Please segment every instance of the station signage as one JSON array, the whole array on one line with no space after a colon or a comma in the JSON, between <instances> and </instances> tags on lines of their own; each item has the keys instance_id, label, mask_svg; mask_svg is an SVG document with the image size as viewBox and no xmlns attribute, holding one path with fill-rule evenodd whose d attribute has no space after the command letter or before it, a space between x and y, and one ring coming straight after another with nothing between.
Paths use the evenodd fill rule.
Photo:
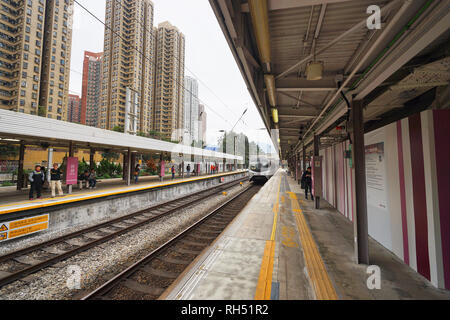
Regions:
<instances>
[{"instance_id":1,"label":"station signage","mask_svg":"<svg viewBox=\"0 0 450 320\"><path fill-rule=\"evenodd\" d=\"M44 214L46 215L42 215L29 218L12 221L0 223L0 242L2 242L18 238L39 232L43 231L48 229L49 225L49 214Z\"/></svg>"},{"instance_id":2,"label":"station signage","mask_svg":"<svg viewBox=\"0 0 450 320\"><path fill-rule=\"evenodd\" d=\"M74 157L69 157L67 160L66 185L76 185L78 180L78 158Z\"/></svg>"}]
</instances>

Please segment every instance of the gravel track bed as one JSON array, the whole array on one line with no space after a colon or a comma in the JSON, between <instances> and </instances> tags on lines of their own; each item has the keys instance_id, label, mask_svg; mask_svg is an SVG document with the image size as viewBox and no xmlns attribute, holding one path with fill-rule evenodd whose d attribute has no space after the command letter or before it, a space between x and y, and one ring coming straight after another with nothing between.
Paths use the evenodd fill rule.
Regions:
<instances>
[{"instance_id":1,"label":"gravel track bed","mask_svg":"<svg viewBox=\"0 0 450 320\"><path fill-rule=\"evenodd\" d=\"M22 280L10 284L0 289L0 300L67 300L80 298L129 266L145 256L197 220L203 217L214 207L224 202L242 190L242 186L236 186L229 190L227 196L220 194L202 202L196 206L179 211L150 224L141 227L80 254L36 273ZM46 234L38 239L31 239L23 241L14 248L14 243L8 248L9 252L60 236L67 233L67 230L59 233ZM81 271L81 290L67 288L67 281L71 276L68 272L70 266L78 266ZM75 229L70 229L71 232L89 227L85 225ZM97 221L94 225L105 221ZM3 250L0 254L7 254ZM244 186L248 185L247 181Z\"/></svg>"}]
</instances>

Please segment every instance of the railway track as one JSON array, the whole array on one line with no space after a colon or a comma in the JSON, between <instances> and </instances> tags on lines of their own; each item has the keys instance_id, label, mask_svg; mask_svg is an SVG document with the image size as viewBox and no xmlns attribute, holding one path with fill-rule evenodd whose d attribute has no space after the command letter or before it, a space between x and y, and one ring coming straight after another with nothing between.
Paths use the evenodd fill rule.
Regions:
<instances>
[{"instance_id":1,"label":"railway track","mask_svg":"<svg viewBox=\"0 0 450 320\"><path fill-rule=\"evenodd\" d=\"M0 256L0 266L7 264L6 271L0 271L0 287L4 286L57 263L118 237L130 231L160 219L182 209L189 207L213 195L234 187L244 181L249 180L246 178L217 186L206 191L202 191L163 203L155 205L143 210L65 235L51 240Z\"/></svg>"},{"instance_id":2,"label":"railway track","mask_svg":"<svg viewBox=\"0 0 450 320\"><path fill-rule=\"evenodd\" d=\"M180 275L195 258L206 248L211 245L236 216L240 213L254 195L262 188L252 184L225 203L214 209L205 217L192 225L133 265L128 268L86 296L81 300L154 300L159 298L164 292Z\"/></svg>"}]
</instances>

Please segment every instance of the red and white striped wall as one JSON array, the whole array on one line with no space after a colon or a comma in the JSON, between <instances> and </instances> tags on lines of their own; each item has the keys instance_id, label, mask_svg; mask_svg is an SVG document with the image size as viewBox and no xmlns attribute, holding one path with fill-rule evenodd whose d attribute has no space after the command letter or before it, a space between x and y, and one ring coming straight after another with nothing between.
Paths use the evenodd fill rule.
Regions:
<instances>
[{"instance_id":1,"label":"red and white striped wall","mask_svg":"<svg viewBox=\"0 0 450 320\"><path fill-rule=\"evenodd\" d=\"M368 204L369 233L373 238L395 254L411 267L433 283L437 287L450 289L450 120L450 110L428 110L397 122L365 135L366 145L384 143L385 168L384 172L386 208L380 209ZM344 151L349 149L349 142L345 142L321 151L324 161L323 169L324 198L348 219L353 220L354 210L354 173L349 167L349 160L344 159Z\"/></svg>"}]
</instances>

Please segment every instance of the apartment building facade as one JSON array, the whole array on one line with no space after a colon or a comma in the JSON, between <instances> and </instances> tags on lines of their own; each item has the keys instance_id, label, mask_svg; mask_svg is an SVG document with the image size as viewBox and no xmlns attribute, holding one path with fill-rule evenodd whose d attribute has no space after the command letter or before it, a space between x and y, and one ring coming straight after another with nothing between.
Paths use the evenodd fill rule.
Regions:
<instances>
[{"instance_id":1,"label":"apartment building facade","mask_svg":"<svg viewBox=\"0 0 450 320\"><path fill-rule=\"evenodd\" d=\"M23 1L1 0L0 31L0 108L62 120L67 120L68 92L69 87L72 28L73 0L29 0Z\"/></svg>"},{"instance_id":2,"label":"apartment building facade","mask_svg":"<svg viewBox=\"0 0 450 320\"><path fill-rule=\"evenodd\" d=\"M198 97L199 91L198 81L191 77L185 75L184 84L184 135L188 135L191 142L195 141L198 142L199 140L199 101Z\"/></svg>"},{"instance_id":3,"label":"apartment building facade","mask_svg":"<svg viewBox=\"0 0 450 320\"><path fill-rule=\"evenodd\" d=\"M68 117L67 121L69 122L76 123L81 123L82 110L81 107L81 98L77 95L69 94L68 101Z\"/></svg>"},{"instance_id":4,"label":"apartment building facade","mask_svg":"<svg viewBox=\"0 0 450 320\"><path fill-rule=\"evenodd\" d=\"M84 55L83 68L82 90L81 105L81 123L93 127L99 127L99 116L101 104L102 69L102 64L103 52L99 53L96 53L85 51Z\"/></svg>"},{"instance_id":5,"label":"apartment building facade","mask_svg":"<svg viewBox=\"0 0 450 320\"><path fill-rule=\"evenodd\" d=\"M159 132L166 138L179 141L182 137L184 128L184 79L185 57L185 37L176 27L167 22L163 22L158 25L156 47L156 81L155 103L153 117L153 130Z\"/></svg>"},{"instance_id":6,"label":"apartment building facade","mask_svg":"<svg viewBox=\"0 0 450 320\"><path fill-rule=\"evenodd\" d=\"M198 139L206 145L207 141L206 135L207 131L207 115L205 107L203 104L199 104L199 132Z\"/></svg>"},{"instance_id":7,"label":"apartment building facade","mask_svg":"<svg viewBox=\"0 0 450 320\"><path fill-rule=\"evenodd\" d=\"M107 0L106 5L104 50L102 74L102 89L101 106L99 116L99 127L105 129L112 130L116 128L124 128L125 124L126 92L128 88L138 94L139 98L137 131L147 133L152 129L152 113L154 86L154 37L152 33L153 27L153 3L149 0Z\"/></svg>"}]
</instances>

